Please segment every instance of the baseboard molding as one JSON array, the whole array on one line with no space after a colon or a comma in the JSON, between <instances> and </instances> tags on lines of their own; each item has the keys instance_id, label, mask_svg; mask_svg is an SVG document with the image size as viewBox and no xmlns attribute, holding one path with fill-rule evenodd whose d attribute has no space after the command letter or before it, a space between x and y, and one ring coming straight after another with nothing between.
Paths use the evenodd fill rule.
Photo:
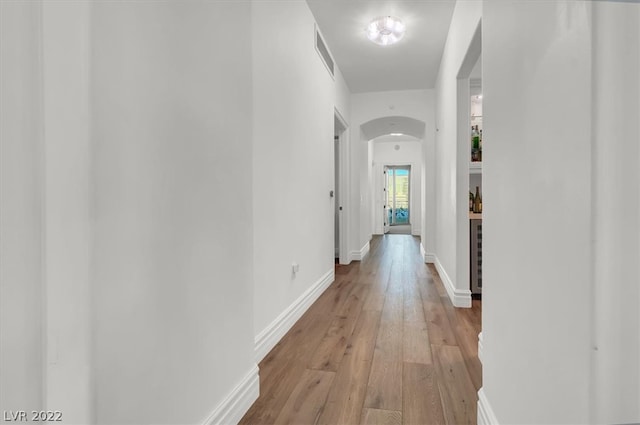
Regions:
<instances>
[{"instance_id":1,"label":"baseboard molding","mask_svg":"<svg viewBox=\"0 0 640 425\"><path fill-rule=\"evenodd\" d=\"M353 261L361 261L365 258L368 253L370 249L370 243L368 242L358 251L351 251L350 256L350 260Z\"/></svg>"},{"instance_id":2,"label":"baseboard molding","mask_svg":"<svg viewBox=\"0 0 640 425\"><path fill-rule=\"evenodd\" d=\"M368 242L361 248L360 253L360 259L361 261L365 259L370 250L370 242Z\"/></svg>"},{"instance_id":3,"label":"baseboard molding","mask_svg":"<svg viewBox=\"0 0 640 425\"><path fill-rule=\"evenodd\" d=\"M499 423L482 388L478 392L477 425L498 425Z\"/></svg>"},{"instance_id":4,"label":"baseboard molding","mask_svg":"<svg viewBox=\"0 0 640 425\"><path fill-rule=\"evenodd\" d=\"M203 425L226 425L237 424L242 418L259 396L259 370L256 364L252 368L242 380L215 409L203 423Z\"/></svg>"},{"instance_id":5,"label":"baseboard molding","mask_svg":"<svg viewBox=\"0 0 640 425\"><path fill-rule=\"evenodd\" d=\"M435 255L432 253L428 253L421 242L420 247L420 252L424 262L427 263L434 263L435 261Z\"/></svg>"},{"instance_id":6,"label":"baseboard molding","mask_svg":"<svg viewBox=\"0 0 640 425\"><path fill-rule=\"evenodd\" d=\"M435 256L434 261L435 266L448 294L450 299L452 303L455 307L470 308L472 304L471 291L468 289L456 289L452 281L446 272L444 268L440 262L437 256Z\"/></svg>"},{"instance_id":7,"label":"baseboard molding","mask_svg":"<svg viewBox=\"0 0 640 425\"><path fill-rule=\"evenodd\" d=\"M481 331L478 335L478 357L481 363L483 363L482 355L483 353L483 335Z\"/></svg>"},{"instance_id":8,"label":"baseboard molding","mask_svg":"<svg viewBox=\"0 0 640 425\"><path fill-rule=\"evenodd\" d=\"M434 263L435 261L435 255L432 253L428 253L421 242L420 245L420 254L422 258L425 263Z\"/></svg>"},{"instance_id":9,"label":"baseboard molding","mask_svg":"<svg viewBox=\"0 0 640 425\"><path fill-rule=\"evenodd\" d=\"M280 340L306 311L335 279L335 271L333 267L296 300L269 325L255 337L256 362L259 363Z\"/></svg>"}]
</instances>

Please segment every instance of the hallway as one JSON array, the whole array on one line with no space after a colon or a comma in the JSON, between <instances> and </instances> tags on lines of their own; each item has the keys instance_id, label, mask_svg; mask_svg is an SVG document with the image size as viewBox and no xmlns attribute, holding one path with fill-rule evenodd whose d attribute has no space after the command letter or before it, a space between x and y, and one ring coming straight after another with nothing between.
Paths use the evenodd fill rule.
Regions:
<instances>
[{"instance_id":1,"label":"hallway","mask_svg":"<svg viewBox=\"0 0 640 425\"><path fill-rule=\"evenodd\" d=\"M454 309L434 267L423 264L419 250L419 239L406 235L387 235L373 237L370 253L363 261L337 267L335 281L266 357L260 364L260 396L242 420L240 424L265 424L280 423L303 424L439 424L476 424L477 392L482 385L481 366L477 354L477 336L481 328L481 303L474 300L472 309Z\"/></svg>"}]
</instances>

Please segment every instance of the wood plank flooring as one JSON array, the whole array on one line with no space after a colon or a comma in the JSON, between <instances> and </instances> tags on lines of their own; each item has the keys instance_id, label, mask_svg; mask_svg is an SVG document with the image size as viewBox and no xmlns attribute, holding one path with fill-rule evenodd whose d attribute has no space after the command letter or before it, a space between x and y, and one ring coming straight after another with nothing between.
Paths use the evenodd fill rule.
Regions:
<instances>
[{"instance_id":1,"label":"wood plank flooring","mask_svg":"<svg viewBox=\"0 0 640 425\"><path fill-rule=\"evenodd\" d=\"M241 421L241 425L282 424L347 425L370 424L389 425L412 424L476 424L477 392L482 385L481 366L477 356L477 336L481 329L481 302L474 299L472 309L453 308L434 266L423 264L419 252L419 239L408 235L374 236L369 254L363 261L336 267L336 280L260 363L260 396Z\"/></svg>"}]
</instances>

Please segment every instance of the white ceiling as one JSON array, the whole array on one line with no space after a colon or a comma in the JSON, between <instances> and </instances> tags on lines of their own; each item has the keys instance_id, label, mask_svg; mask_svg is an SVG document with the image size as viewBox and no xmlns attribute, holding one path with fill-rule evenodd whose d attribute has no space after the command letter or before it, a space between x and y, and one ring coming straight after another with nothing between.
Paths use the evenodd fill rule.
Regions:
<instances>
[{"instance_id":1,"label":"white ceiling","mask_svg":"<svg viewBox=\"0 0 640 425\"><path fill-rule=\"evenodd\" d=\"M306 0L309 6L324 38L351 91L357 93L376 91L420 89L433 88L435 81L455 4L455 0ZM365 28L372 19L385 15L396 16L404 21L407 29L404 38L394 45L388 46L379 46L369 41L365 34Z\"/></svg>"}]
</instances>

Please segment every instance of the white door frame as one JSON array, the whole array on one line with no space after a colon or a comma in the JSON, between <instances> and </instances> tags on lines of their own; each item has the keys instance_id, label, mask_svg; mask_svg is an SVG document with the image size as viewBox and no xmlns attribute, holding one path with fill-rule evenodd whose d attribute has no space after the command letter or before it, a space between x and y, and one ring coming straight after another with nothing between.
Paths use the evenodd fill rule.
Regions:
<instances>
[{"instance_id":1,"label":"white door frame","mask_svg":"<svg viewBox=\"0 0 640 425\"><path fill-rule=\"evenodd\" d=\"M347 122L337 109L334 108L334 115L335 119L342 127L338 134L338 155L339 159L338 168L338 181L334 183L337 194L335 201L339 207L338 218L339 222L338 229L339 264L349 264L348 242L347 237L350 224L348 220L349 214L346 212L349 211L349 186L348 182L349 170L349 127Z\"/></svg>"},{"instance_id":2,"label":"white door frame","mask_svg":"<svg viewBox=\"0 0 640 425\"><path fill-rule=\"evenodd\" d=\"M408 166L411 168L409 185L410 197L410 201L409 205L410 211L416 209L415 201L417 188L421 185L419 181L413 180L421 176L415 176L415 170L417 166L417 162L413 161L386 161L382 162L374 162L374 175L381 175L385 169L385 167L402 166ZM376 212L374 215L374 234L381 234L386 233L384 230L384 217L378 216ZM415 226L420 224L424 211L421 211L420 215L416 221L415 217L411 218L410 222L412 233ZM375 185L376 191L382 192L382 188L384 187L384 181L374 179L372 184ZM380 205L374 205L376 211ZM385 202L384 198L382 201Z\"/></svg>"},{"instance_id":3,"label":"white door frame","mask_svg":"<svg viewBox=\"0 0 640 425\"><path fill-rule=\"evenodd\" d=\"M468 212L470 147L469 129L470 125L470 74L481 54L481 21L477 27L472 40L457 76L456 103L457 124L456 129L457 134L456 157L456 266L456 280L453 284L455 293L448 293L455 307L471 307L470 272L470 226Z\"/></svg>"},{"instance_id":4,"label":"white door frame","mask_svg":"<svg viewBox=\"0 0 640 425\"><path fill-rule=\"evenodd\" d=\"M413 188L413 184L412 180L413 178L412 167L411 163L396 165L385 163L384 167L385 171L385 186L388 190L388 173L389 169L397 170L398 169L403 169L408 170L408 185L409 183L408 192L409 200L408 207L409 211L408 216L408 223L406 224L412 225L411 215L413 208L413 198L412 194ZM396 209L396 193L394 189L394 191L392 215L393 218L394 214L394 210ZM396 175L394 171L394 176L393 183L395 186ZM390 226L393 224L391 222L387 224ZM386 216L382 218L386 221ZM386 204L386 198L385 200L385 206ZM391 221L394 221L392 217Z\"/></svg>"},{"instance_id":5,"label":"white door frame","mask_svg":"<svg viewBox=\"0 0 640 425\"><path fill-rule=\"evenodd\" d=\"M382 219L383 223L383 233L385 234L389 232L390 228L390 224L387 220L389 205L387 204L388 198L388 179L389 181L388 172L388 166L384 164L383 169L383 197L382 201L384 205L383 206L383 215ZM374 217L375 219L375 214Z\"/></svg>"}]
</instances>

